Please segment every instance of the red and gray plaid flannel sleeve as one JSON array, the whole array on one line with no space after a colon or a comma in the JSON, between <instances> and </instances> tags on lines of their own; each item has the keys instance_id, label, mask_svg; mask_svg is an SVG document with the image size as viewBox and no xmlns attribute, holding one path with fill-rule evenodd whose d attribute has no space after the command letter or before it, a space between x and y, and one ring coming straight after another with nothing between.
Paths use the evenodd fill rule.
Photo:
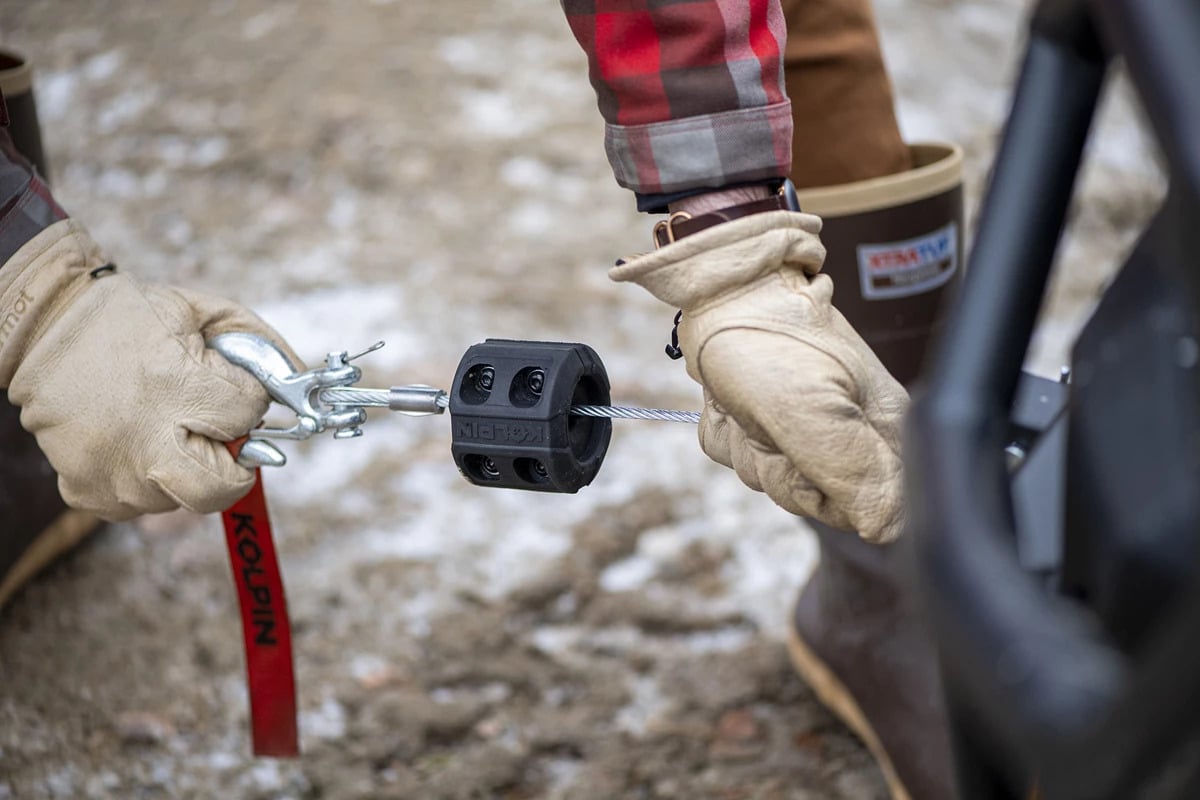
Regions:
<instances>
[{"instance_id":1,"label":"red and gray plaid flannel sleeve","mask_svg":"<svg viewBox=\"0 0 1200 800\"><path fill-rule=\"evenodd\" d=\"M17 153L6 130L0 127L0 267L27 242L44 229L58 221L67 218L67 214L57 203L47 187L30 164Z\"/></svg>"},{"instance_id":2,"label":"red and gray plaid flannel sleeve","mask_svg":"<svg viewBox=\"0 0 1200 800\"><path fill-rule=\"evenodd\" d=\"M779 0L561 0L571 29L588 55L591 79L606 126L606 149L618 183L641 194L666 194L787 177L791 164L792 117L783 82L782 55L786 32Z\"/></svg>"}]
</instances>

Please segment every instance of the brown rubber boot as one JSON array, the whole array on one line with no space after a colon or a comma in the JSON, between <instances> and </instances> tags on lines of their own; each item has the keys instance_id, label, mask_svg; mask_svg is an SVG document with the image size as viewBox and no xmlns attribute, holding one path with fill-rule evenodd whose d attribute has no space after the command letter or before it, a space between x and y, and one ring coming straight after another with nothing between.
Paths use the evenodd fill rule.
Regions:
<instances>
[{"instance_id":1,"label":"brown rubber boot","mask_svg":"<svg viewBox=\"0 0 1200 800\"><path fill-rule=\"evenodd\" d=\"M0 571L0 608L23 585L58 556L71 549L100 523L94 516L68 509L59 495L56 475L36 444L35 438L20 426L18 410L7 401L7 396L0 390ZM30 67L24 60L10 53L0 51L0 86L9 120L9 132L17 149L36 166L40 174L45 176L46 170L33 96Z\"/></svg>"},{"instance_id":2,"label":"brown rubber boot","mask_svg":"<svg viewBox=\"0 0 1200 800\"><path fill-rule=\"evenodd\" d=\"M815 523L821 546L820 562L797 602L790 646L794 664L822 701L864 740L880 765L895 800L939 800L956 796L940 681L932 643L922 630L910 587L901 579L898 546L872 546L852 533L825 528ZM824 217L822 236L828 251L824 270L834 278L834 302L900 381L910 383L918 374L925 351L941 320L946 300L959 282L962 227L961 151L946 144L911 147L913 167L902 173L831 187L798 191L801 208Z\"/></svg>"},{"instance_id":3,"label":"brown rubber boot","mask_svg":"<svg viewBox=\"0 0 1200 800\"><path fill-rule=\"evenodd\" d=\"M793 173L801 209L823 217L822 239L828 251L824 270L835 282L834 303L898 379L908 384L918 375L925 350L941 319L947 299L961 278L962 226L961 151L948 145L908 146L901 138L869 0L782 0L789 35L785 55L786 83L794 114ZM870 545L849 532L833 530L815 523L821 551L820 562L797 600L789 644L793 663L824 704L865 742L885 775L893 800L949 800L955 796L953 766L939 674L932 641L922 629L911 586L903 578L901 543L887 546Z\"/></svg>"},{"instance_id":4,"label":"brown rubber boot","mask_svg":"<svg viewBox=\"0 0 1200 800\"><path fill-rule=\"evenodd\" d=\"M902 545L873 546L846 532L830 529L813 521L821 546L821 561L796 603L788 648L794 665L822 702L863 740L879 765L894 800L951 800L955 797L952 760L935 651L922 625L913 590L904 576Z\"/></svg>"}]
</instances>

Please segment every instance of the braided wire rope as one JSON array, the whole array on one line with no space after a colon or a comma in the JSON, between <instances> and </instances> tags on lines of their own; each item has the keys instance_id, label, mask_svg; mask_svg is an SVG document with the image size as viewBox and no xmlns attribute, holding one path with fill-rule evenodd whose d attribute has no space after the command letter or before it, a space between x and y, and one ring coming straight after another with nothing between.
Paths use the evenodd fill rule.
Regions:
<instances>
[{"instance_id":1,"label":"braided wire rope","mask_svg":"<svg viewBox=\"0 0 1200 800\"><path fill-rule=\"evenodd\" d=\"M571 408L571 415L599 418L668 421L698 424L700 417L699 412L619 406L593 405L578 405ZM369 407L389 407L390 390L376 389L344 388L320 389L319 396L321 402L331 405L339 405ZM449 406L449 397L443 396L438 398L437 405L443 409Z\"/></svg>"}]
</instances>

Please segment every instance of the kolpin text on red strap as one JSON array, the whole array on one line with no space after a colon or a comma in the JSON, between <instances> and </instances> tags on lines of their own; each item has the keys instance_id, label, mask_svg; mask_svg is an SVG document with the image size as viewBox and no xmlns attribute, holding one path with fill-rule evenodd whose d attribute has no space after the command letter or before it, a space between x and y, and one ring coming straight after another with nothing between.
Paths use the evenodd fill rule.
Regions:
<instances>
[{"instance_id":1,"label":"kolpin text on red strap","mask_svg":"<svg viewBox=\"0 0 1200 800\"><path fill-rule=\"evenodd\" d=\"M290 623L281 572L274 544L271 524L260 470L256 468L254 485L248 494L222 513L226 542L240 606L245 651L253 751L256 756L294 757L299 754L294 668ZM231 452L238 453L243 442L230 443Z\"/></svg>"}]
</instances>

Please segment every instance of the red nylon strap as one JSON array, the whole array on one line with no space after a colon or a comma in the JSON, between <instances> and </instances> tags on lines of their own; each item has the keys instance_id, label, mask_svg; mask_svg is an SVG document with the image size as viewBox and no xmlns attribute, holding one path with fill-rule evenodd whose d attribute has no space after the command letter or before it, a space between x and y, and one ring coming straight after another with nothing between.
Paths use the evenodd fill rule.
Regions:
<instances>
[{"instance_id":1,"label":"red nylon strap","mask_svg":"<svg viewBox=\"0 0 1200 800\"><path fill-rule=\"evenodd\" d=\"M299 755L294 672L290 627L281 573L276 555L260 470L255 470L255 483L249 494L222 513L227 545L240 604L246 660L253 747L255 756L292 757ZM230 451L236 453L242 442L230 443Z\"/></svg>"}]
</instances>

